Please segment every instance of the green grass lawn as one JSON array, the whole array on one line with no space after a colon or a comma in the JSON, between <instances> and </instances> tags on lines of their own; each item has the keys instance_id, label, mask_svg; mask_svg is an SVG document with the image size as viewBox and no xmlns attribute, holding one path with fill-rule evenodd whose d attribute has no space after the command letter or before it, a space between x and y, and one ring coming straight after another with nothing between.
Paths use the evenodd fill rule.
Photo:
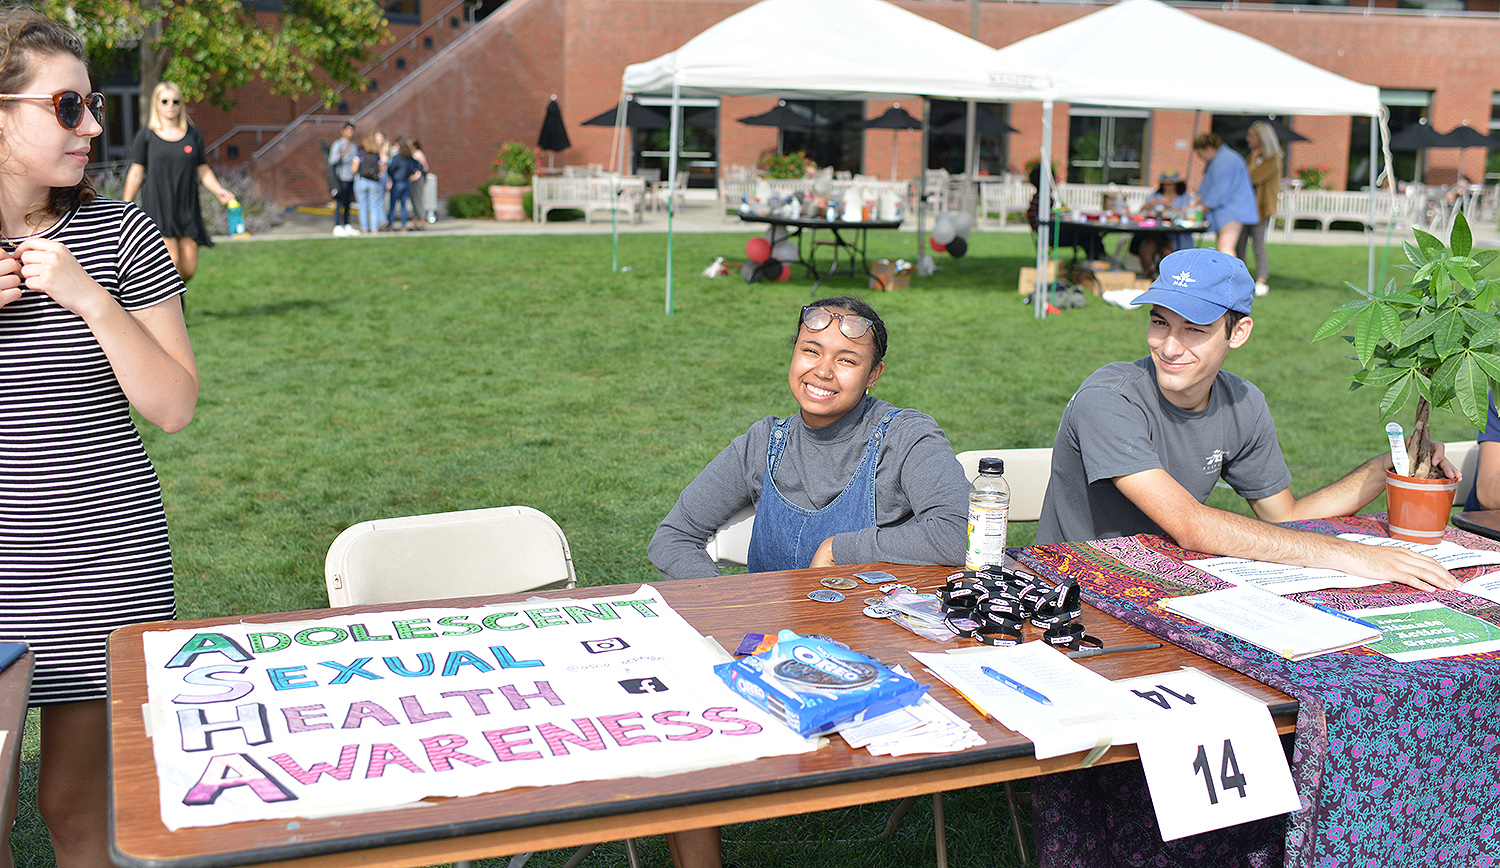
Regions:
<instances>
[{"instance_id":1,"label":"green grass lawn","mask_svg":"<svg viewBox=\"0 0 1500 868\"><path fill-rule=\"evenodd\" d=\"M344 527L371 518L509 504L530 505L556 518L569 538L583 585L652 581L645 544L682 487L726 444L764 414L787 415L795 409L786 382L788 344L811 282L799 273L790 283L754 284L698 276L713 257L740 258L746 234L678 235L674 314L663 312L664 239L653 235L622 235L620 260L632 270L613 273L609 236L375 238L226 243L206 252L188 297L188 317L203 383L196 420L176 436L147 429L144 439L163 480L183 618L325 607L322 565L327 546ZM899 294L869 293L853 278L831 280L822 294L854 293L870 299L888 323L892 341L876 396L934 415L956 448L1051 446L1062 408L1077 385L1101 363L1144 356L1145 311L1125 312L1097 301L1038 323L1016 293L1018 269L1034 259L1026 234L974 234L965 259L939 258L941 271ZM1373 391L1348 392L1352 364L1341 341L1310 342L1310 335L1365 274L1365 248L1271 246L1273 293L1256 302L1254 336L1225 366L1257 383L1269 398L1298 494L1330 481L1385 446ZM879 832L884 809L862 809L727 829L726 856L742 867L788 863L812 866L929 864L931 804L924 799L894 843L838 843ZM999 788L950 795L947 815L954 863L1013 864ZM53 861L38 819L28 810L14 836L18 865L49 866ZM870 256L912 257L913 235L875 232ZM1434 416L1439 437L1473 439L1467 422ZM622 851L603 848L584 865L617 864ZM647 864L668 865L664 847L648 841ZM531 864L560 865L567 853L539 855ZM1035 529L1019 526L1012 544L1029 543ZM1235 497L1216 495L1215 504L1247 511Z\"/></svg>"}]
</instances>

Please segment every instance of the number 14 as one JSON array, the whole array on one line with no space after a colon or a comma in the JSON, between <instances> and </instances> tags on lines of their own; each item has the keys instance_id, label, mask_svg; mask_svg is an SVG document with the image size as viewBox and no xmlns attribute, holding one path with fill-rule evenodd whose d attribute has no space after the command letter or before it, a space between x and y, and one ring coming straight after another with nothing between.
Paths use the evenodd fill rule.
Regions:
<instances>
[{"instance_id":1,"label":"number 14","mask_svg":"<svg viewBox=\"0 0 1500 868\"><path fill-rule=\"evenodd\" d=\"M1236 789L1241 799L1246 796L1246 779L1239 769L1230 739L1225 739L1223 743L1223 752L1220 766L1219 785L1224 790ZM1218 805L1218 794L1215 788L1213 775L1204 745L1199 745L1194 763L1192 767L1195 772L1201 772L1204 778L1210 804Z\"/></svg>"}]
</instances>

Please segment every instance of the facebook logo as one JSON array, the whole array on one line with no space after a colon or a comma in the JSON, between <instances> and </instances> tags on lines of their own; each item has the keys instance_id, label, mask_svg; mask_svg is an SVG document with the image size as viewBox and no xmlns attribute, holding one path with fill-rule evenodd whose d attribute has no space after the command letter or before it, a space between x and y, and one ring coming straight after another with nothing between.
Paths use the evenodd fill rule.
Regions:
<instances>
[{"instance_id":1,"label":"facebook logo","mask_svg":"<svg viewBox=\"0 0 1500 868\"><path fill-rule=\"evenodd\" d=\"M623 680L618 683L629 693L636 694L647 694L664 692L668 689L665 684L658 679L653 677Z\"/></svg>"}]
</instances>

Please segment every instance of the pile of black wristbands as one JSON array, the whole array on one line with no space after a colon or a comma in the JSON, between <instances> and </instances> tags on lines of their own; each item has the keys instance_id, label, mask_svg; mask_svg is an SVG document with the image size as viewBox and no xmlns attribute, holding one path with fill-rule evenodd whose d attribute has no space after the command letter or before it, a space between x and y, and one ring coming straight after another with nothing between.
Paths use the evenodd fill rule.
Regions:
<instances>
[{"instance_id":1,"label":"pile of black wristbands","mask_svg":"<svg viewBox=\"0 0 1500 868\"><path fill-rule=\"evenodd\" d=\"M1081 592L1076 582L1053 586L1027 571L987 567L979 570L963 570L950 575L939 595L945 607L947 625L957 636L976 639L986 645L1009 646L1022 642L1022 629L1027 621L1044 632L1043 638L1049 645L1073 651L1083 646L1101 647L1101 640L1087 635L1081 621Z\"/></svg>"}]
</instances>

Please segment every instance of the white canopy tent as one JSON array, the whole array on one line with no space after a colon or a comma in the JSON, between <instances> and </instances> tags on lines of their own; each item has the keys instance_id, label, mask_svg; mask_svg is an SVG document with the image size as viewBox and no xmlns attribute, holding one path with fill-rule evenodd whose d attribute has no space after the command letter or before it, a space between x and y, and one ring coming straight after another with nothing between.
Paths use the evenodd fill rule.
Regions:
<instances>
[{"instance_id":1,"label":"white canopy tent","mask_svg":"<svg viewBox=\"0 0 1500 868\"><path fill-rule=\"evenodd\" d=\"M1050 188L1052 101L1110 106L1267 114L1382 116L1379 89L1333 74L1243 34L1210 23L1155 0L1123 0L1117 4L998 50L1002 64L1045 68L1053 85L1044 102L1042 162L1044 188ZM1121 62L1120 47L1155 44L1169 37L1173 47L1169 63ZM1045 274L1045 243L1038 253L1038 276ZM1372 134L1370 160L1373 190L1376 137ZM1371 232L1369 281L1373 283L1374 241Z\"/></svg>"},{"instance_id":2,"label":"white canopy tent","mask_svg":"<svg viewBox=\"0 0 1500 868\"><path fill-rule=\"evenodd\" d=\"M915 96L994 101L1037 101L1045 98L1049 85L1048 75L1032 63L998 62L996 50L939 24L881 0L763 0L700 33L673 53L627 67L622 81L624 93L672 93L670 178L676 178L680 119L679 99L686 96L759 95L807 99L875 100ZM672 311L671 237L675 185L668 199L667 313ZM923 164L926 156L924 119Z\"/></svg>"}]
</instances>

